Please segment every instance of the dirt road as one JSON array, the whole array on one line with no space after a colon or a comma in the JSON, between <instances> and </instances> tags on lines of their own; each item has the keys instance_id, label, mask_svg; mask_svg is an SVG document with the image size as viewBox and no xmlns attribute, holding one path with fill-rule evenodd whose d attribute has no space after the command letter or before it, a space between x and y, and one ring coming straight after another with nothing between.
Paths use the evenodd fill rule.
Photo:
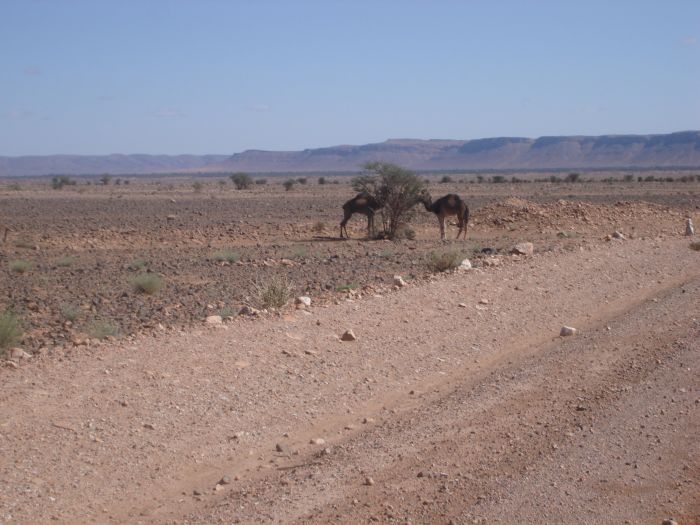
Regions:
<instances>
[{"instance_id":1,"label":"dirt road","mask_svg":"<svg viewBox=\"0 0 700 525\"><path fill-rule=\"evenodd\" d=\"M685 239L667 238L598 244L579 251L552 252L497 267L445 276L380 297L290 313L277 320L237 321L222 328L159 337L36 360L15 370L0 370L0 523L495 523L658 523L673 516L681 524L700 523L700 318L700 263ZM564 323L580 329L575 337L559 338L559 329ZM358 341L342 342L337 338L346 328L353 328Z\"/></svg>"}]
</instances>

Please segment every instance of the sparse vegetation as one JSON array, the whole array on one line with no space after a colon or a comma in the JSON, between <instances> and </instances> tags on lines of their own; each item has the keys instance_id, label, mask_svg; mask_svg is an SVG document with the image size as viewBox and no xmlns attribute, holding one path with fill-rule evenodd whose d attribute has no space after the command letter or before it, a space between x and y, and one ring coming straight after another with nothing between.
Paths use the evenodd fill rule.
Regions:
<instances>
[{"instance_id":1,"label":"sparse vegetation","mask_svg":"<svg viewBox=\"0 0 700 525\"><path fill-rule=\"evenodd\" d=\"M9 268L13 273L23 274L30 270L33 266L31 262L24 260L14 260L9 262Z\"/></svg>"},{"instance_id":2,"label":"sparse vegetation","mask_svg":"<svg viewBox=\"0 0 700 525\"><path fill-rule=\"evenodd\" d=\"M202 182L198 181L195 181L192 185L193 188L196 193L200 193L202 191L203 187L204 186Z\"/></svg>"},{"instance_id":3,"label":"sparse vegetation","mask_svg":"<svg viewBox=\"0 0 700 525\"><path fill-rule=\"evenodd\" d=\"M296 181L292 179L287 179L283 184L284 187L286 191L290 191L292 188L296 183Z\"/></svg>"},{"instance_id":4,"label":"sparse vegetation","mask_svg":"<svg viewBox=\"0 0 700 525\"><path fill-rule=\"evenodd\" d=\"M322 221L316 221L312 227L312 230L316 233L323 233L326 227L326 223Z\"/></svg>"},{"instance_id":5,"label":"sparse vegetation","mask_svg":"<svg viewBox=\"0 0 700 525\"><path fill-rule=\"evenodd\" d=\"M163 286L163 282L162 278L155 274L149 273L143 273L132 279L132 287L138 292L148 295L152 295L159 291Z\"/></svg>"},{"instance_id":6,"label":"sparse vegetation","mask_svg":"<svg viewBox=\"0 0 700 525\"><path fill-rule=\"evenodd\" d=\"M15 247L23 249L31 249L34 245L32 242L27 239L19 239L14 242Z\"/></svg>"},{"instance_id":7,"label":"sparse vegetation","mask_svg":"<svg viewBox=\"0 0 700 525\"><path fill-rule=\"evenodd\" d=\"M66 320L73 322L77 320L80 314L80 310L77 306L69 304L63 304L60 308L60 312L62 317Z\"/></svg>"},{"instance_id":8,"label":"sparse vegetation","mask_svg":"<svg viewBox=\"0 0 700 525\"><path fill-rule=\"evenodd\" d=\"M327 182L325 177L322 176L318 178L318 184L321 185L325 185Z\"/></svg>"},{"instance_id":9,"label":"sparse vegetation","mask_svg":"<svg viewBox=\"0 0 700 525\"><path fill-rule=\"evenodd\" d=\"M232 308L228 307L225 307L218 310L217 315L218 315L223 318L232 317L236 315L236 313Z\"/></svg>"},{"instance_id":10,"label":"sparse vegetation","mask_svg":"<svg viewBox=\"0 0 700 525\"><path fill-rule=\"evenodd\" d=\"M88 331L88 335L92 338L100 340L103 340L109 337L119 337L120 331L119 327L116 325L106 321L95 321L89 326Z\"/></svg>"},{"instance_id":11,"label":"sparse vegetation","mask_svg":"<svg viewBox=\"0 0 700 525\"><path fill-rule=\"evenodd\" d=\"M308 181L309 180L305 177L300 177L296 179L297 182L302 185L306 185Z\"/></svg>"},{"instance_id":12,"label":"sparse vegetation","mask_svg":"<svg viewBox=\"0 0 700 525\"><path fill-rule=\"evenodd\" d=\"M500 175L495 175L497 176L493 176L492 181L494 183L501 184L506 182L506 181L505 177Z\"/></svg>"},{"instance_id":13,"label":"sparse vegetation","mask_svg":"<svg viewBox=\"0 0 700 525\"><path fill-rule=\"evenodd\" d=\"M149 262L144 259L138 258L140 259L136 259L130 263L129 268L133 270L142 270L146 269L149 265Z\"/></svg>"},{"instance_id":14,"label":"sparse vegetation","mask_svg":"<svg viewBox=\"0 0 700 525\"><path fill-rule=\"evenodd\" d=\"M293 296L294 290L293 286L286 276L274 276L266 281L259 279L254 283L254 294L259 305L263 308L280 308L287 304Z\"/></svg>"},{"instance_id":15,"label":"sparse vegetation","mask_svg":"<svg viewBox=\"0 0 700 525\"><path fill-rule=\"evenodd\" d=\"M58 190L62 189L65 186L76 185L76 181L71 180L70 177L63 175L59 176L52 177L52 182L51 184L53 189Z\"/></svg>"},{"instance_id":16,"label":"sparse vegetation","mask_svg":"<svg viewBox=\"0 0 700 525\"><path fill-rule=\"evenodd\" d=\"M19 318L10 310L5 310L0 316L0 355L4 355L6 350L18 344L22 336L23 332Z\"/></svg>"},{"instance_id":17,"label":"sparse vegetation","mask_svg":"<svg viewBox=\"0 0 700 525\"><path fill-rule=\"evenodd\" d=\"M55 265L58 267L68 267L72 266L75 262L75 258L70 256L64 256L56 261Z\"/></svg>"},{"instance_id":18,"label":"sparse vegetation","mask_svg":"<svg viewBox=\"0 0 700 525\"><path fill-rule=\"evenodd\" d=\"M107 174L103 174L100 178L100 181L102 185L108 185L112 178L111 175Z\"/></svg>"},{"instance_id":19,"label":"sparse vegetation","mask_svg":"<svg viewBox=\"0 0 700 525\"><path fill-rule=\"evenodd\" d=\"M399 227L395 233L393 238L396 240L415 240L416 236L415 230L408 225L404 224Z\"/></svg>"},{"instance_id":20,"label":"sparse vegetation","mask_svg":"<svg viewBox=\"0 0 700 525\"><path fill-rule=\"evenodd\" d=\"M250 188L253 184L253 180L251 176L246 173L239 172L232 175L230 177L234 185L238 190L242 190Z\"/></svg>"},{"instance_id":21,"label":"sparse vegetation","mask_svg":"<svg viewBox=\"0 0 700 525\"><path fill-rule=\"evenodd\" d=\"M240 257L238 253L234 251L228 250L221 250L214 252L211 256L212 259L217 262L225 262L234 263L238 261Z\"/></svg>"},{"instance_id":22,"label":"sparse vegetation","mask_svg":"<svg viewBox=\"0 0 700 525\"><path fill-rule=\"evenodd\" d=\"M358 285L355 283L348 283L347 284L336 286L336 291L341 292L358 289Z\"/></svg>"},{"instance_id":23,"label":"sparse vegetation","mask_svg":"<svg viewBox=\"0 0 700 525\"><path fill-rule=\"evenodd\" d=\"M266 185L267 183L267 179L263 178L257 178L259 179L255 179L255 184L258 185Z\"/></svg>"},{"instance_id":24,"label":"sparse vegetation","mask_svg":"<svg viewBox=\"0 0 700 525\"><path fill-rule=\"evenodd\" d=\"M427 264L429 269L434 272L443 272L457 268L465 257L460 252L456 251L446 251L444 252L432 252L432 253Z\"/></svg>"},{"instance_id":25,"label":"sparse vegetation","mask_svg":"<svg viewBox=\"0 0 700 525\"><path fill-rule=\"evenodd\" d=\"M440 183L443 184L452 183L453 181L452 177L446 175L441 178Z\"/></svg>"},{"instance_id":26,"label":"sparse vegetation","mask_svg":"<svg viewBox=\"0 0 700 525\"><path fill-rule=\"evenodd\" d=\"M579 182L580 178L580 173L574 172L572 172L568 174L566 178L566 182L573 183Z\"/></svg>"}]
</instances>

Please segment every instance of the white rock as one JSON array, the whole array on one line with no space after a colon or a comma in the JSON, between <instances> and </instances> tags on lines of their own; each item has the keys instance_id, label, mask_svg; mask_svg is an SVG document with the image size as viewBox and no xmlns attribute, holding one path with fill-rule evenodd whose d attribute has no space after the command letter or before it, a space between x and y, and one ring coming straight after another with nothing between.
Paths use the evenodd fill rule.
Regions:
<instances>
[{"instance_id":1,"label":"white rock","mask_svg":"<svg viewBox=\"0 0 700 525\"><path fill-rule=\"evenodd\" d=\"M295 304L302 305L307 307L311 305L311 298L307 296L300 296L295 299Z\"/></svg>"},{"instance_id":2,"label":"white rock","mask_svg":"<svg viewBox=\"0 0 700 525\"><path fill-rule=\"evenodd\" d=\"M322 438L313 438L315 439L311 439L310 443L312 444L319 445L325 445L326 441Z\"/></svg>"},{"instance_id":3,"label":"white rock","mask_svg":"<svg viewBox=\"0 0 700 525\"><path fill-rule=\"evenodd\" d=\"M616 231L612 234L612 238L622 240L626 240L626 238L621 232L617 231Z\"/></svg>"},{"instance_id":4,"label":"white rock","mask_svg":"<svg viewBox=\"0 0 700 525\"><path fill-rule=\"evenodd\" d=\"M563 326L560 331L560 336L564 337L568 336L572 336L576 334L577 333L577 329L572 327L567 326Z\"/></svg>"},{"instance_id":5,"label":"white rock","mask_svg":"<svg viewBox=\"0 0 700 525\"><path fill-rule=\"evenodd\" d=\"M393 283L395 286L402 287L406 286L406 283L400 275L394 275L393 279Z\"/></svg>"},{"instance_id":6,"label":"white rock","mask_svg":"<svg viewBox=\"0 0 700 525\"><path fill-rule=\"evenodd\" d=\"M458 269L463 270L468 270L472 269L472 265L470 260L468 259L464 259L460 264L458 268Z\"/></svg>"},{"instance_id":7,"label":"white rock","mask_svg":"<svg viewBox=\"0 0 700 525\"><path fill-rule=\"evenodd\" d=\"M517 254L522 255L529 256L533 255L534 251L534 246L532 242L523 242L515 245L511 250L510 254Z\"/></svg>"},{"instance_id":8,"label":"white rock","mask_svg":"<svg viewBox=\"0 0 700 525\"><path fill-rule=\"evenodd\" d=\"M693 223L691 218L687 218L686 221L686 228L685 235L688 236L693 236L695 232L694 229Z\"/></svg>"},{"instance_id":9,"label":"white rock","mask_svg":"<svg viewBox=\"0 0 700 525\"><path fill-rule=\"evenodd\" d=\"M16 347L12 348L8 351L8 356L12 359L18 360L21 359L28 359L32 357L30 353L25 352L23 349Z\"/></svg>"},{"instance_id":10,"label":"white rock","mask_svg":"<svg viewBox=\"0 0 700 525\"><path fill-rule=\"evenodd\" d=\"M205 319L206 324L213 325L218 325L222 324L223 320L221 316L219 315L213 315L206 317L206 321Z\"/></svg>"}]
</instances>

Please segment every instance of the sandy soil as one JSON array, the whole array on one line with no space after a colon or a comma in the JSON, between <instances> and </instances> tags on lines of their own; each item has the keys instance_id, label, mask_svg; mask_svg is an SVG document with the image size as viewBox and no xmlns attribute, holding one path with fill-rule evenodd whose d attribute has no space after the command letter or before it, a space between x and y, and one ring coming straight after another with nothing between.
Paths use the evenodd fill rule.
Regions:
<instances>
[{"instance_id":1,"label":"sandy soil","mask_svg":"<svg viewBox=\"0 0 700 525\"><path fill-rule=\"evenodd\" d=\"M532 258L501 257L501 265L417 279L398 291L367 292L362 299L314 305L260 320L240 319L218 328L190 327L171 333L145 334L107 344L46 353L0 373L0 523L596 523L658 523L673 516L680 524L700 523L700 373L700 256L656 207L619 204L601 209L615 218L647 209L660 222L636 225L648 231L625 241L603 242L599 228L610 226L590 210L564 203L552 209L506 202L516 225L543 232ZM550 217L566 212L566 225L576 209L581 237L566 237L549 249L560 225ZM580 330L575 337L558 337L565 323ZM339 341L346 328L355 331L357 341Z\"/></svg>"}]
</instances>

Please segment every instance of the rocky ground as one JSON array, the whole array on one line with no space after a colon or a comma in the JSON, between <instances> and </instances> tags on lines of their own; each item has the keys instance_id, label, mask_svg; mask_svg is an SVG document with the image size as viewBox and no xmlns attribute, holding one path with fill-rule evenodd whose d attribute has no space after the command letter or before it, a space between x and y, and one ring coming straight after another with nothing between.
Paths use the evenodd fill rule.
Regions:
<instances>
[{"instance_id":1,"label":"rocky ground","mask_svg":"<svg viewBox=\"0 0 700 525\"><path fill-rule=\"evenodd\" d=\"M682 525L700 523L700 416L700 264L682 229L685 215L698 222L696 203L635 202L620 195L597 198L582 200L530 194L485 196L475 208L467 246L476 268L448 273L412 273L411 259L444 247L428 238L438 232L432 216L416 222L417 240L398 243L304 240L333 248L346 264L308 264L304 277L315 267L328 280L369 258L367 269L382 280L353 294L332 292L303 309L289 308L257 318L240 316L223 324L205 325L206 303L188 322L88 346L60 344L0 370L0 523L532 523L536 522L657 524L672 518ZM97 225L90 235L97 247L76 249L80 262L90 254L114 271L129 257L116 258L127 246L108 249ZM46 277L25 289L46 294L35 301L41 314L59 287ZM280 250L296 245L289 237L272 248L265 239L285 234L259 233L261 246L241 240L241 248ZM188 243L179 234L171 239L165 218L158 249L178 251ZM534 242L534 256L509 255L509 246L523 240ZM36 253L37 258L65 246L47 234ZM387 246L398 253L386 267L372 253ZM207 266L211 272L226 272L260 263L254 256L243 265ZM170 197L143 196L155 216ZM90 272L65 282L80 290L93 281ZM97 224L109 198L79 196L105 205L92 208ZM36 279L50 270L39 265L30 273L10 278ZM394 290L393 274L405 276L407 285ZM267 265L258 267L295 271L306 266ZM136 300L129 289L108 296ZM64 238L76 225L77 217L64 223ZM564 325L576 328L575 336L560 337ZM145 218L138 237L152 235ZM184 302L166 286L162 296ZM356 335L354 342L340 339L347 329ZM2 282L13 295L24 287ZM115 303L99 301L84 312ZM626 239L605 238L618 229ZM281 193L278 202L291 202L291 196ZM483 247L499 249L483 255Z\"/></svg>"}]
</instances>

